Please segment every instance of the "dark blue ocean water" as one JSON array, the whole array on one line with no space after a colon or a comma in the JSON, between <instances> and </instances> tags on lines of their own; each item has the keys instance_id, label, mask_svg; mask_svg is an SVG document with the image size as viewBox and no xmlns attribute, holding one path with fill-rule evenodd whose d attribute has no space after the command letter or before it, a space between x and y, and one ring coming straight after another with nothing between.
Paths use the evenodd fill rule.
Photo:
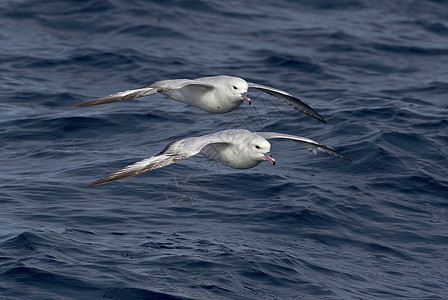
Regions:
<instances>
[{"instance_id":1,"label":"dark blue ocean water","mask_svg":"<svg viewBox=\"0 0 448 300\"><path fill-rule=\"evenodd\" d=\"M2 0L0 6L0 299L438 299L448 299L448 1L408 1L329 0L277 1L166 1L104 0L88 1ZM315 156L293 141L272 140L272 152L278 161L275 167L265 162L250 170L234 170L198 156L149 173L94 188L83 186L121 167L159 152L169 141L231 128L280 132L308 137L335 147L354 161L350 163L321 153ZM168 78L192 78L223 73L283 89L302 98L326 118L326 126L257 91L249 93L255 102L224 115L213 115L159 95L92 108L70 109L76 103Z\"/></svg>"}]
</instances>

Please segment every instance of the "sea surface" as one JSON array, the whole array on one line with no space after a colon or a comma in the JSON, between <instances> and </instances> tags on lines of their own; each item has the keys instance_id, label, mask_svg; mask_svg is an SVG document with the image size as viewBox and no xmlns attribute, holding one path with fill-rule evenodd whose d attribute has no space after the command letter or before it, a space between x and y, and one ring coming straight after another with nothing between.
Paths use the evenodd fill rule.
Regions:
<instances>
[{"instance_id":1,"label":"sea surface","mask_svg":"<svg viewBox=\"0 0 448 300\"><path fill-rule=\"evenodd\" d=\"M237 1L176 0L160 1L114 0L1 0L0 13L0 299L448 299L448 0L419 0L371 1L367 0ZM234 170L198 155L156 171L94 187L84 185L127 165L158 153L173 140L232 128L278 132L308 137L335 148L352 159L352 163L321 153L315 155L291 140L270 140L277 166L265 162L250 170ZM329 121L327 126L256 90L248 91L254 105L243 104L230 114L213 115L160 95L88 108L71 109L74 104L124 90L140 87L160 79L191 78L223 74L233 75L291 92L309 104Z\"/></svg>"}]
</instances>

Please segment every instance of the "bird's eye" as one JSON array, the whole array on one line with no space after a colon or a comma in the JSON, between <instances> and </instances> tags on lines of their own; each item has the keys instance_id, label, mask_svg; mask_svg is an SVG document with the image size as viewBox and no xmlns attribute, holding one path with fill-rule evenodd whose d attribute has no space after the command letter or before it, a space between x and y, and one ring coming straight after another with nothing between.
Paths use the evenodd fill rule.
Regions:
<instances>
[{"instance_id":1,"label":"bird's eye","mask_svg":"<svg viewBox=\"0 0 448 300\"><path fill-rule=\"evenodd\" d=\"M237 89L237 87L235 86L233 86L233 89Z\"/></svg>"},{"instance_id":2,"label":"bird's eye","mask_svg":"<svg viewBox=\"0 0 448 300\"><path fill-rule=\"evenodd\" d=\"M256 149L260 149L260 146L256 145L255 147Z\"/></svg>"}]
</instances>

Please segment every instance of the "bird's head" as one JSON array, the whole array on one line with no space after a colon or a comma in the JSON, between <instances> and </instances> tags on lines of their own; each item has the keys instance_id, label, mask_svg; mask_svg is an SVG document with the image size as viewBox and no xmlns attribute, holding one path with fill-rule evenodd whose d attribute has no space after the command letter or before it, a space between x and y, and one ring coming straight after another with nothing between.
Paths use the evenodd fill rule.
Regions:
<instances>
[{"instance_id":1,"label":"bird's head","mask_svg":"<svg viewBox=\"0 0 448 300\"><path fill-rule=\"evenodd\" d=\"M247 82L243 79L238 77L232 77L228 82L228 89L231 94L234 95L234 99L239 101L243 100L247 102L250 106L251 102L251 99L244 94L248 92L248 86Z\"/></svg>"},{"instance_id":2,"label":"bird's head","mask_svg":"<svg viewBox=\"0 0 448 300\"><path fill-rule=\"evenodd\" d=\"M268 161L274 165L276 163L274 158L269 153L271 148L271 144L265 139L260 137L261 138L257 138L252 141L250 146L249 147L251 154L252 157L261 162L262 161Z\"/></svg>"}]
</instances>

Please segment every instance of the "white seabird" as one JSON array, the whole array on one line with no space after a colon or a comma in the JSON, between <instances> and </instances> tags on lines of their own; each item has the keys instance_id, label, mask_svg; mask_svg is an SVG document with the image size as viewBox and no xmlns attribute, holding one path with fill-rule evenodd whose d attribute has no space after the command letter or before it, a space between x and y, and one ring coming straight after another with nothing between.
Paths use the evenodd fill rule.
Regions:
<instances>
[{"instance_id":1,"label":"white seabird","mask_svg":"<svg viewBox=\"0 0 448 300\"><path fill-rule=\"evenodd\" d=\"M269 154L271 146L267 139L278 138L291 139L296 141L304 146L315 154L319 151L350 161L350 159L336 150L330 147L307 138L291 135L272 132L253 132L242 129L232 129L230 130L225 130L197 137L190 137L169 143L160 153L127 166L87 185L90 186L102 184L141 174L142 173L164 167L171 164L199 153L206 157L217 161L232 168L239 169L246 169L254 167L264 161L268 161L275 165L275 159Z\"/></svg>"},{"instance_id":2,"label":"white seabird","mask_svg":"<svg viewBox=\"0 0 448 300\"><path fill-rule=\"evenodd\" d=\"M157 81L144 87L120 92L91 100L74 105L73 107L84 107L123 101L155 94L160 93L173 99L193 106L205 111L218 114L233 111L245 101L251 104L250 98L245 95L249 88L254 88L269 94L284 101L295 109L312 117L324 123L327 123L323 117L307 104L289 93L275 88L254 83L247 82L242 78L224 75L204 77L194 79L177 79Z\"/></svg>"}]
</instances>

